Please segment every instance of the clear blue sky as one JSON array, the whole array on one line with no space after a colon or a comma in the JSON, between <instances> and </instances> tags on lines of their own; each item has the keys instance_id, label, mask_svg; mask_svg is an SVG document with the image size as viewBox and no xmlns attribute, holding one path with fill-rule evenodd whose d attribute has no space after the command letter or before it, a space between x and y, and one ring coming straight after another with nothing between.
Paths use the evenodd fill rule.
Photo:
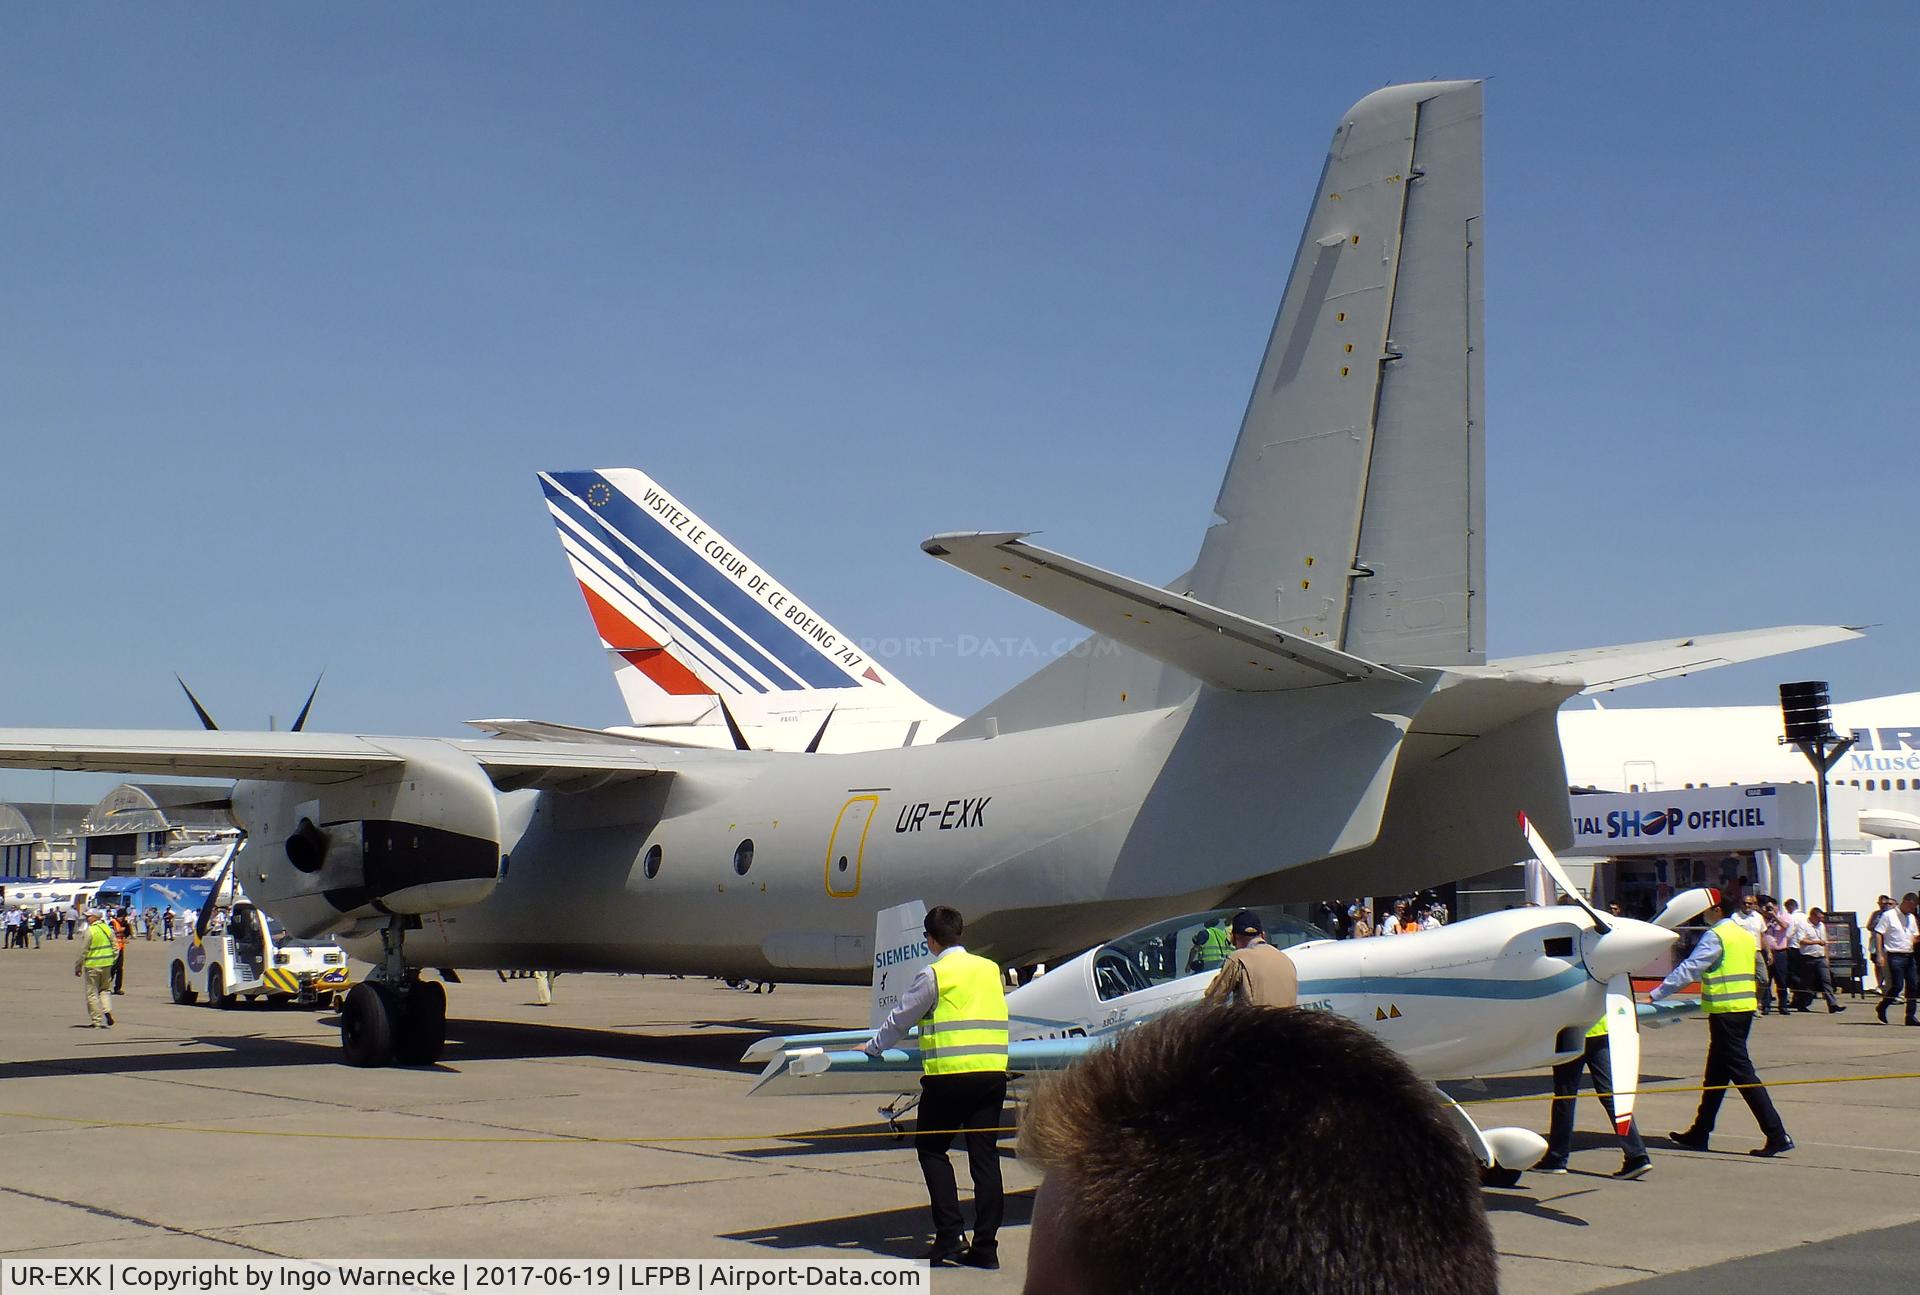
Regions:
<instances>
[{"instance_id":1,"label":"clear blue sky","mask_svg":"<svg viewBox=\"0 0 1920 1295\"><path fill-rule=\"evenodd\" d=\"M1388 81L1487 75L1490 644L1497 655L1810 620L1879 623L1869 641L1621 695L1646 705L1769 703L1781 678L1828 677L1843 698L1916 688L1914 412L1917 5L1422 5L1297 11L1274 5L10 4L0 8L0 415L6 607L0 642L0 725L191 725L169 672L182 671L229 728L284 723L324 666L316 728L448 734L480 714L611 724L623 715L533 482L538 468L644 465L852 634L945 639L940 657L890 664L933 701L967 712L1041 662L957 651L963 636L1056 642L1072 628L920 555L916 541L938 529L1043 528L1047 544L1129 574L1166 579L1194 555L1333 126L1347 104ZM44 795L39 774L0 778L0 794Z\"/></svg>"}]
</instances>

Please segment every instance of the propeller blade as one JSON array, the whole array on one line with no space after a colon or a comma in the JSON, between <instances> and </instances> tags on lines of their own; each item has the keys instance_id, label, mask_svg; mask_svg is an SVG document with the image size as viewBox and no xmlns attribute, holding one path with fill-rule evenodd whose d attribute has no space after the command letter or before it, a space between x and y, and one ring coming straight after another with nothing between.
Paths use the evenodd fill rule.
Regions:
<instances>
[{"instance_id":1,"label":"propeller blade","mask_svg":"<svg viewBox=\"0 0 1920 1295\"><path fill-rule=\"evenodd\" d=\"M301 709L291 728L291 732L301 732L307 720L321 682L324 678L324 669L317 678L304 705Z\"/></svg>"},{"instance_id":2,"label":"propeller blade","mask_svg":"<svg viewBox=\"0 0 1920 1295\"><path fill-rule=\"evenodd\" d=\"M183 690L205 730L210 731L218 731L219 726L180 675L176 671L175 678Z\"/></svg>"},{"instance_id":3,"label":"propeller blade","mask_svg":"<svg viewBox=\"0 0 1920 1295\"><path fill-rule=\"evenodd\" d=\"M1615 1131L1624 1137L1632 1126L1634 1102L1640 1076L1640 1044L1637 1008L1629 976L1623 973L1615 976L1608 982L1606 1000L1610 1067L1615 1091L1612 1100Z\"/></svg>"},{"instance_id":4,"label":"propeller blade","mask_svg":"<svg viewBox=\"0 0 1920 1295\"><path fill-rule=\"evenodd\" d=\"M805 748L805 753L817 753L822 739L837 707L830 707L820 726Z\"/></svg>"},{"instance_id":5,"label":"propeller blade","mask_svg":"<svg viewBox=\"0 0 1920 1295\"><path fill-rule=\"evenodd\" d=\"M716 694L726 725L736 750L746 751L751 749L744 734L723 697Z\"/></svg>"},{"instance_id":6,"label":"propeller blade","mask_svg":"<svg viewBox=\"0 0 1920 1295\"><path fill-rule=\"evenodd\" d=\"M1565 895L1592 918L1595 930L1605 935L1611 928L1610 924L1575 888L1560 862L1531 823L1524 811L1516 815L1520 826L1537 859Z\"/></svg>"},{"instance_id":7,"label":"propeller blade","mask_svg":"<svg viewBox=\"0 0 1920 1295\"><path fill-rule=\"evenodd\" d=\"M1654 924L1672 930L1678 930L1681 926L1704 913L1708 908L1720 906L1721 898L1717 890L1710 888L1694 888L1673 896L1653 920Z\"/></svg>"}]
</instances>

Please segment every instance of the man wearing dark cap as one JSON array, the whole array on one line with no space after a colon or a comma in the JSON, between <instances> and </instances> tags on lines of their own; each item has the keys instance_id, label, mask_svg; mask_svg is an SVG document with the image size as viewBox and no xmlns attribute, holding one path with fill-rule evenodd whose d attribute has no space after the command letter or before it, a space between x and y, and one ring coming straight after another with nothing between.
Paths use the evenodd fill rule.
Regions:
<instances>
[{"instance_id":1,"label":"man wearing dark cap","mask_svg":"<svg viewBox=\"0 0 1920 1295\"><path fill-rule=\"evenodd\" d=\"M1298 973L1290 957L1267 941L1262 920L1253 910L1243 909L1233 916L1229 929L1234 950L1205 992L1206 1000L1258 1006L1291 1007L1298 1003Z\"/></svg>"}]
</instances>

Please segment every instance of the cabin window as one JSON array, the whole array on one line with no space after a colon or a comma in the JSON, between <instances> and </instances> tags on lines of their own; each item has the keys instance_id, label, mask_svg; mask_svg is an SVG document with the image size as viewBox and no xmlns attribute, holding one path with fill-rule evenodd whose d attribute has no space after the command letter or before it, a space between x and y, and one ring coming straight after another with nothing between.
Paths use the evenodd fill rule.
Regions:
<instances>
[{"instance_id":1,"label":"cabin window","mask_svg":"<svg viewBox=\"0 0 1920 1295\"><path fill-rule=\"evenodd\" d=\"M736 848L733 858L733 868L737 875L744 876L748 873L752 865L754 856L754 842L749 838L743 840Z\"/></svg>"},{"instance_id":2,"label":"cabin window","mask_svg":"<svg viewBox=\"0 0 1920 1295\"><path fill-rule=\"evenodd\" d=\"M643 874L649 881L658 875L662 861L663 851L661 846L657 843L650 846L646 852L643 861Z\"/></svg>"}]
</instances>

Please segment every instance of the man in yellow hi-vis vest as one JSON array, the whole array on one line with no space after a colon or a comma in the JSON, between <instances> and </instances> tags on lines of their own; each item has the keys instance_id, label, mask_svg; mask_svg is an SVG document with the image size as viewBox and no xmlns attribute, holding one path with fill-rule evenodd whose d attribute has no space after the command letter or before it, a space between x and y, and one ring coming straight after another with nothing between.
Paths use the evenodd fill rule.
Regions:
<instances>
[{"instance_id":1,"label":"man in yellow hi-vis vest","mask_svg":"<svg viewBox=\"0 0 1920 1295\"><path fill-rule=\"evenodd\" d=\"M112 1012L111 986L113 969L118 953L112 930L99 910L89 909L86 914L87 924L83 944L75 965L75 975L83 978L90 1028L111 1027L114 1023Z\"/></svg>"},{"instance_id":2,"label":"man in yellow hi-vis vest","mask_svg":"<svg viewBox=\"0 0 1920 1295\"><path fill-rule=\"evenodd\" d=\"M923 1075L915 1147L931 1200L935 1237L925 1257L933 1266L960 1265L997 1270L997 1232L1004 1215L1003 1187L997 1142L1004 1120L1008 1073L1008 1018L1001 967L989 959L968 953L959 943L964 921L954 908L939 905L928 912L923 927L932 961L921 970L863 1050L875 1058L904 1038L909 1028L919 1022ZM966 1242L956 1184L948 1153L959 1131L964 1131L975 1198L975 1225L971 1246Z\"/></svg>"},{"instance_id":3,"label":"man in yellow hi-vis vest","mask_svg":"<svg viewBox=\"0 0 1920 1295\"><path fill-rule=\"evenodd\" d=\"M1725 917L1716 892L1714 905L1704 914L1709 928L1691 954L1649 995L1655 1003L1698 979L1709 1030L1704 1089L1692 1127L1668 1134L1674 1143L1689 1150L1705 1151L1729 1082L1738 1086L1766 1138L1764 1146L1749 1153L1772 1158L1795 1147L1757 1074L1748 1053L1747 1040L1762 991L1754 971L1759 941L1737 921Z\"/></svg>"}]
</instances>

